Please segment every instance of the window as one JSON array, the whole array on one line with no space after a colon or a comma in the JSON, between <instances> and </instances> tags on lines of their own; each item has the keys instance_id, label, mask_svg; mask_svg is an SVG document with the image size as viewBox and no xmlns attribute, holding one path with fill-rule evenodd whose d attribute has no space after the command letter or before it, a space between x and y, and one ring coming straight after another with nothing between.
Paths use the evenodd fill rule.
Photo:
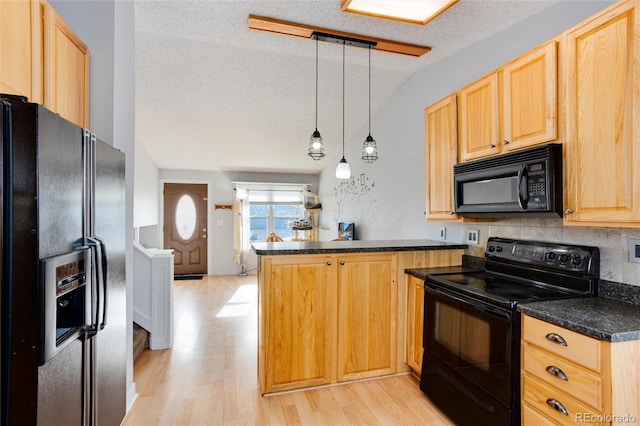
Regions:
<instances>
[{"instance_id":1,"label":"window","mask_svg":"<svg viewBox=\"0 0 640 426\"><path fill-rule=\"evenodd\" d=\"M293 204L291 203L266 203L262 202L258 203L250 202L250 242L266 241L267 237L270 233L274 233L285 240L291 240L294 234L293 230L288 227L289 221L299 219L303 217L303 209L302 202Z\"/></svg>"}]
</instances>

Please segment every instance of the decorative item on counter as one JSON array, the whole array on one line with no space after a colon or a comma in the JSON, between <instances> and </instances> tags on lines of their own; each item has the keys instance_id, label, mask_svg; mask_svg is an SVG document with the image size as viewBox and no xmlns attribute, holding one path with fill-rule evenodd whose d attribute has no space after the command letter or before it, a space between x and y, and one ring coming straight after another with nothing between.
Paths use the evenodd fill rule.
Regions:
<instances>
[{"instance_id":1,"label":"decorative item on counter","mask_svg":"<svg viewBox=\"0 0 640 426\"><path fill-rule=\"evenodd\" d=\"M267 242L283 242L283 239L274 233L271 233L267 238Z\"/></svg>"},{"instance_id":2,"label":"decorative item on counter","mask_svg":"<svg viewBox=\"0 0 640 426\"><path fill-rule=\"evenodd\" d=\"M288 227L292 229L303 230L312 229L312 225L310 220L308 219L297 219L293 220L288 221Z\"/></svg>"},{"instance_id":3,"label":"decorative item on counter","mask_svg":"<svg viewBox=\"0 0 640 426\"><path fill-rule=\"evenodd\" d=\"M338 238L341 240L355 240L355 226L353 222L338 222Z\"/></svg>"}]
</instances>

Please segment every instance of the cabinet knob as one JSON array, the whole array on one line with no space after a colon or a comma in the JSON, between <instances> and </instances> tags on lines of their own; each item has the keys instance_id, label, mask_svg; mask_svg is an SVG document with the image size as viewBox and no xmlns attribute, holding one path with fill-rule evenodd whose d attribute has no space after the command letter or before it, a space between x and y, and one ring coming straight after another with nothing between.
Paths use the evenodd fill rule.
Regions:
<instances>
[{"instance_id":1,"label":"cabinet knob","mask_svg":"<svg viewBox=\"0 0 640 426\"><path fill-rule=\"evenodd\" d=\"M452 216L453 215L455 215L455 212L451 211L449 214Z\"/></svg>"},{"instance_id":2,"label":"cabinet knob","mask_svg":"<svg viewBox=\"0 0 640 426\"><path fill-rule=\"evenodd\" d=\"M547 404L554 409L564 415L569 415L568 411L562 403L557 400L553 398L550 398L546 400Z\"/></svg>"},{"instance_id":3,"label":"cabinet knob","mask_svg":"<svg viewBox=\"0 0 640 426\"><path fill-rule=\"evenodd\" d=\"M563 346L568 346L566 340L561 336L555 333L548 333L545 337L547 338L546 339L557 344L559 344Z\"/></svg>"},{"instance_id":4,"label":"cabinet knob","mask_svg":"<svg viewBox=\"0 0 640 426\"><path fill-rule=\"evenodd\" d=\"M562 380L567 381L568 381L568 378L566 374L559 368L555 366L551 365L546 367L546 371L550 374Z\"/></svg>"},{"instance_id":5,"label":"cabinet knob","mask_svg":"<svg viewBox=\"0 0 640 426\"><path fill-rule=\"evenodd\" d=\"M496 147L496 145L495 144L491 144L490 147L491 149L495 149Z\"/></svg>"},{"instance_id":6,"label":"cabinet knob","mask_svg":"<svg viewBox=\"0 0 640 426\"><path fill-rule=\"evenodd\" d=\"M574 213L574 211L572 209L568 208L565 210L565 214L569 215Z\"/></svg>"},{"instance_id":7,"label":"cabinet knob","mask_svg":"<svg viewBox=\"0 0 640 426\"><path fill-rule=\"evenodd\" d=\"M329 267L330 265L331 267L332 263L331 261L327 261L326 263Z\"/></svg>"},{"instance_id":8,"label":"cabinet knob","mask_svg":"<svg viewBox=\"0 0 640 426\"><path fill-rule=\"evenodd\" d=\"M511 142L508 140L504 140L503 143L503 145L507 145Z\"/></svg>"},{"instance_id":9,"label":"cabinet knob","mask_svg":"<svg viewBox=\"0 0 640 426\"><path fill-rule=\"evenodd\" d=\"M346 262L342 261L341 260L340 265L345 265L345 263Z\"/></svg>"}]
</instances>

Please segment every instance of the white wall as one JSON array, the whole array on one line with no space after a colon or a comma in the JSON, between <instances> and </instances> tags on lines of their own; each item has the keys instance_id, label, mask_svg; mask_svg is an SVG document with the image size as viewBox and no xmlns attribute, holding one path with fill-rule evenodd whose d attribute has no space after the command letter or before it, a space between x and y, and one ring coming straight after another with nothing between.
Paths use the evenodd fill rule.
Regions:
<instances>
[{"instance_id":1,"label":"white wall","mask_svg":"<svg viewBox=\"0 0 640 426\"><path fill-rule=\"evenodd\" d=\"M134 190L134 205L133 210L134 216L133 223L135 228L150 226L159 224L159 191L158 184L160 173L158 168L142 145L138 143L135 147Z\"/></svg>"},{"instance_id":2,"label":"white wall","mask_svg":"<svg viewBox=\"0 0 640 426\"><path fill-rule=\"evenodd\" d=\"M369 166L360 160L362 145L368 130L363 127L346 144L346 158L351 166L353 179L347 182L335 179L335 170L339 157L337 152L320 175L320 193L323 206L320 236L324 241L336 237L338 221L355 221L357 235L361 240L419 238L438 239L440 227L446 227L448 241L463 242L464 229L479 229L482 243L490 235L495 235L593 245L600 245L602 256L601 278L640 285L640 265L627 262L627 240L632 237L640 238L640 231L620 228L607 229L562 227L562 220L509 219L483 224L464 225L460 223L425 222L424 213L426 209L424 129L424 109L428 106L488 73L605 8L613 1L563 1L538 15L443 60L416 74L381 108L372 115L372 136L377 140L379 159ZM481 245L466 251L471 254L483 256ZM375 73L372 77L372 86L375 91Z\"/></svg>"}]
</instances>

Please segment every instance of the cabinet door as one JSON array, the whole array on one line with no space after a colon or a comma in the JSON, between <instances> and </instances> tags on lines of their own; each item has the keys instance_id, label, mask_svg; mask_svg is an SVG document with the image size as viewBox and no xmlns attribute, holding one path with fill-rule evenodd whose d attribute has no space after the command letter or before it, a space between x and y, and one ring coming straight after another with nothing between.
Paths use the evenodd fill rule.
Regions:
<instances>
[{"instance_id":1,"label":"cabinet door","mask_svg":"<svg viewBox=\"0 0 640 426\"><path fill-rule=\"evenodd\" d=\"M89 127L89 54L88 49L78 36L74 33L51 6L43 2L42 6L44 21L44 105L78 126Z\"/></svg>"},{"instance_id":2,"label":"cabinet door","mask_svg":"<svg viewBox=\"0 0 640 426\"><path fill-rule=\"evenodd\" d=\"M459 135L461 148L460 159L465 161L488 156L498 153L500 148L499 98L498 85L498 73L495 72L460 90L460 131Z\"/></svg>"},{"instance_id":3,"label":"cabinet door","mask_svg":"<svg viewBox=\"0 0 640 426\"><path fill-rule=\"evenodd\" d=\"M563 41L566 53L566 108L567 114L565 164L566 206L565 224L596 224L600 226L620 226L621 222L633 226L640 226L640 130L640 20L637 0L619 3L565 33Z\"/></svg>"},{"instance_id":4,"label":"cabinet door","mask_svg":"<svg viewBox=\"0 0 640 426\"><path fill-rule=\"evenodd\" d=\"M42 102L41 43L41 23L39 3L35 0L17 0L13 1L0 1L0 93L14 94L28 97L29 101L38 103Z\"/></svg>"},{"instance_id":5,"label":"cabinet door","mask_svg":"<svg viewBox=\"0 0 640 426\"><path fill-rule=\"evenodd\" d=\"M362 255L339 256L338 301L338 337L337 380L343 381L394 373L396 369L397 285L395 278L395 257L390 254L362 254Z\"/></svg>"},{"instance_id":6,"label":"cabinet door","mask_svg":"<svg viewBox=\"0 0 640 426\"><path fill-rule=\"evenodd\" d=\"M557 57L556 40L529 52L506 66L502 68L503 84L503 144L506 149L510 150L555 140L557 132Z\"/></svg>"},{"instance_id":7,"label":"cabinet door","mask_svg":"<svg viewBox=\"0 0 640 426\"><path fill-rule=\"evenodd\" d=\"M335 303L336 273L335 258L321 255L313 256L299 255L293 259L288 256L275 256L264 261L264 281L264 299L261 303L263 324L261 326L265 356L264 368L261 372L264 376L264 392L273 392L304 387L327 384L336 380L332 361L335 345L331 342L335 335Z\"/></svg>"},{"instance_id":8,"label":"cabinet door","mask_svg":"<svg viewBox=\"0 0 640 426\"><path fill-rule=\"evenodd\" d=\"M427 195L426 218L433 220L450 220L457 219L457 215L453 214L453 167L457 162L457 108L456 95L453 94L427 108L425 112L425 117L427 180Z\"/></svg>"},{"instance_id":9,"label":"cabinet door","mask_svg":"<svg viewBox=\"0 0 640 426\"><path fill-rule=\"evenodd\" d=\"M407 346L407 363L414 371L420 374L423 360L423 337L424 315L424 280L412 276L408 276L408 290L407 334L406 338Z\"/></svg>"}]
</instances>

